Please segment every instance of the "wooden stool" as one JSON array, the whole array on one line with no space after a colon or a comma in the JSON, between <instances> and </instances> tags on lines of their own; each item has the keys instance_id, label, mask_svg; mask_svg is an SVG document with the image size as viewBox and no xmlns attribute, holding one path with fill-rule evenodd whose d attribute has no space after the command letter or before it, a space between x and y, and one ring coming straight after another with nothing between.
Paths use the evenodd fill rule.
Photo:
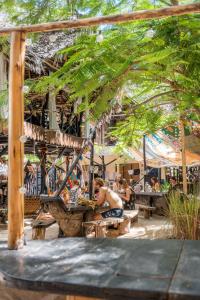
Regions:
<instances>
[{"instance_id":1,"label":"wooden stool","mask_svg":"<svg viewBox=\"0 0 200 300\"><path fill-rule=\"evenodd\" d=\"M32 225L32 239L35 240L44 240L45 238L46 228L47 228L54 224L55 222L56 224L56 220L54 219L50 219L46 220L35 220Z\"/></svg>"},{"instance_id":2,"label":"wooden stool","mask_svg":"<svg viewBox=\"0 0 200 300\"><path fill-rule=\"evenodd\" d=\"M98 238L106 237L106 234L108 226L119 224L123 222L124 222L124 218L105 218L105 219L93 221L85 222L82 223L83 228L84 227L89 227L93 226L95 231L95 237Z\"/></svg>"},{"instance_id":3,"label":"wooden stool","mask_svg":"<svg viewBox=\"0 0 200 300\"><path fill-rule=\"evenodd\" d=\"M123 216L126 216L130 218L131 223L138 222L138 215L139 211L137 210L124 210L124 212Z\"/></svg>"}]
</instances>

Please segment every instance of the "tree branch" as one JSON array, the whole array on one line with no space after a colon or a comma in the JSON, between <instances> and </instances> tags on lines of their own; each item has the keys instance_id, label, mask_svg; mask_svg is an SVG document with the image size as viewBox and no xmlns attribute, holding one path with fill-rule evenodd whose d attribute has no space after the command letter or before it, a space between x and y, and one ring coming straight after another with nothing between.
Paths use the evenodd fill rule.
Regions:
<instances>
[{"instance_id":1,"label":"tree branch","mask_svg":"<svg viewBox=\"0 0 200 300\"><path fill-rule=\"evenodd\" d=\"M148 103L155 99L164 95L168 94L179 91L177 90L171 90L169 91L163 92L159 94L153 96L149 98L141 103L139 103L132 107L132 110L134 110L138 108L138 107Z\"/></svg>"}]
</instances>

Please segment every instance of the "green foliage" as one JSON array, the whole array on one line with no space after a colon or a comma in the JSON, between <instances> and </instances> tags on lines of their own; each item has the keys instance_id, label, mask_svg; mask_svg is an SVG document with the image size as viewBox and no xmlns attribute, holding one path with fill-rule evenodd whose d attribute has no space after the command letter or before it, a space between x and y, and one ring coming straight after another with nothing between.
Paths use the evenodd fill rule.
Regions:
<instances>
[{"instance_id":1,"label":"green foliage","mask_svg":"<svg viewBox=\"0 0 200 300\"><path fill-rule=\"evenodd\" d=\"M170 183L166 181L161 185L161 191L164 192L168 192L170 187Z\"/></svg>"},{"instance_id":2,"label":"green foliage","mask_svg":"<svg viewBox=\"0 0 200 300\"><path fill-rule=\"evenodd\" d=\"M180 114L187 116L192 111L199 115L200 97L199 89L200 69L200 40L199 29L197 25L200 19L198 15L175 17L162 20L146 21L110 27L103 30L104 40L100 43L96 43L96 35L81 35L73 46L61 52L69 57L67 62L56 72L40 81L36 86L37 92L45 92L52 83L58 90L68 85L71 92L71 102L80 97L88 99L91 117L97 119L119 101L120 93L120 101L125 107L126 119L118 123L117 127L113 129L112 134L118 141L127 145L138 143L142 135L151 133L176 121ZM153 37L148 37L149 27L153 33ZM84 103L81 108L84 109Z\"/></svg>"},{"instance_id":3,"label":"green foliage","mask_svg":"<svg viewBox=\"0 0 200 300\"><path fill-rule=\"evenodd\" d=\"M36 155L32 154L26 154L25 156L25 160L27 160L28 162L28 160L32 163L36 163L41 161L39 159Z\"/></svg>"},{"instance_id":4,"label":"green foliage","mask_svg":"<svg viewBox=\"0 0 200 300\"><path fill-rule=\"evenodd\" d=\"M188 15L157 20L141 21L126 24L103 26L82 31L78 34L73 46L61 51L67 58L66 63L57 71L37 82L31 81L31 90L40 93L46 93L51 85L58 91L67 87L70 91L70 101L75 101L79 96L83 99L78 111L90 110L90 118L98 119L116 103L123 104L125 117L110 133L117 138L120 144L130 145L138 144L143 134L149 134L178 120L180 115L187 117L193 116L198 122L200 107L200 91L199 87L200 75L200 44L199 15ZM72 16L83 17L115 13L133 10L156 8L173 4L173 1L161 1L139 0L135 1L123 0L70 0L66 1L38 0L3 1L2 8L9 13L11 20L17 23L34 23L43 21L67 19ZM96 39L98 29L101 29L104 37L103 41L99 43ZM13 11L13 4L18 8Z\"/></svg>"},{"instance_id":5,"label":"green foliage","mask_svg":"<svg viewBox=\"0 0 200 300\"><path fill-rule=\"evenodd\" d=\"M169 198L169 208L167 214L171 223L172 223L173 229L173 238L180 239L199 240L200 238L199 221L200 216L199 214L200 204L199 200L197 196L192 195L187 198L187 197L182 195L178 192L172 192Z\"/></svg>"},{"instance_id":6,"label":"green foliage","mask_svg":"<svg viewBox=\"0 0 200 300\"><path fill-rule=\"evenodd\" d=\"M129 0L68 0L2 0L0 4L0 11L7 13L11 22L18 24L31 24L44 22L51 21L62 20L67 19L73 16L78 18L87 17L98 15L107 15L112 13L116 13L120 11L125 11L133 9L133 2Z\"/></svg>"}]
</instances>

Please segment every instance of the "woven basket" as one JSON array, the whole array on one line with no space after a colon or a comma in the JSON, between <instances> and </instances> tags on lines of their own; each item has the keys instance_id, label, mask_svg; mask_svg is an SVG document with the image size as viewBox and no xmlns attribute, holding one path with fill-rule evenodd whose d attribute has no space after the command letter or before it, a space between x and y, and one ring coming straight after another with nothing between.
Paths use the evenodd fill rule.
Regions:
<instances>
[{"instance_id":1,"label":"woven basket","mask_svg":"<svg viewBox=\"0 0 200 300\"><path fill-rule=\"evenodd\" d=\"M36 213L40 207L40 200L39 196L25 196L24 203L24 213L27 217L27 215L32 215Z\"/></svg>"}]
</instances>

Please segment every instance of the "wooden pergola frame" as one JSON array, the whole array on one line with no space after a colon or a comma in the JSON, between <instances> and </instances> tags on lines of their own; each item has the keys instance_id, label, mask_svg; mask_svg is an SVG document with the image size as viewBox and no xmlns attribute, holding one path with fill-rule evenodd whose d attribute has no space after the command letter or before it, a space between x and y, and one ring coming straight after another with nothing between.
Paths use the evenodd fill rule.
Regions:
<instances>
[{"instance_id":1,"label":"wooden pergola frame","mask_svg":"<svg viewBox=\"0 0 200 300\"><path fill-rule=\"evenodd\" d=\"M23 93L24 79L25 48L26 34L35 32L56 31L72 28L78 28L95 26L103 24L111 24L127 22L132 22L138 20L142 20L163 18L171 16L176 16L200 12L200 3L194 3L196 4L174 6L162 9L139 11L116 15L98 17L57 22L34 25L30 25L17 27L4 28L0 29L0 36L3 35L11 34L10 60L9 79L9 133L8 146L9 165L8 178L8 249L18 249L24 246L24 195L22 190L24 179L23 167L24 153L24 146L20 139L20 137L24 135L24 97Z\"/></svg>"}]
</instances>

